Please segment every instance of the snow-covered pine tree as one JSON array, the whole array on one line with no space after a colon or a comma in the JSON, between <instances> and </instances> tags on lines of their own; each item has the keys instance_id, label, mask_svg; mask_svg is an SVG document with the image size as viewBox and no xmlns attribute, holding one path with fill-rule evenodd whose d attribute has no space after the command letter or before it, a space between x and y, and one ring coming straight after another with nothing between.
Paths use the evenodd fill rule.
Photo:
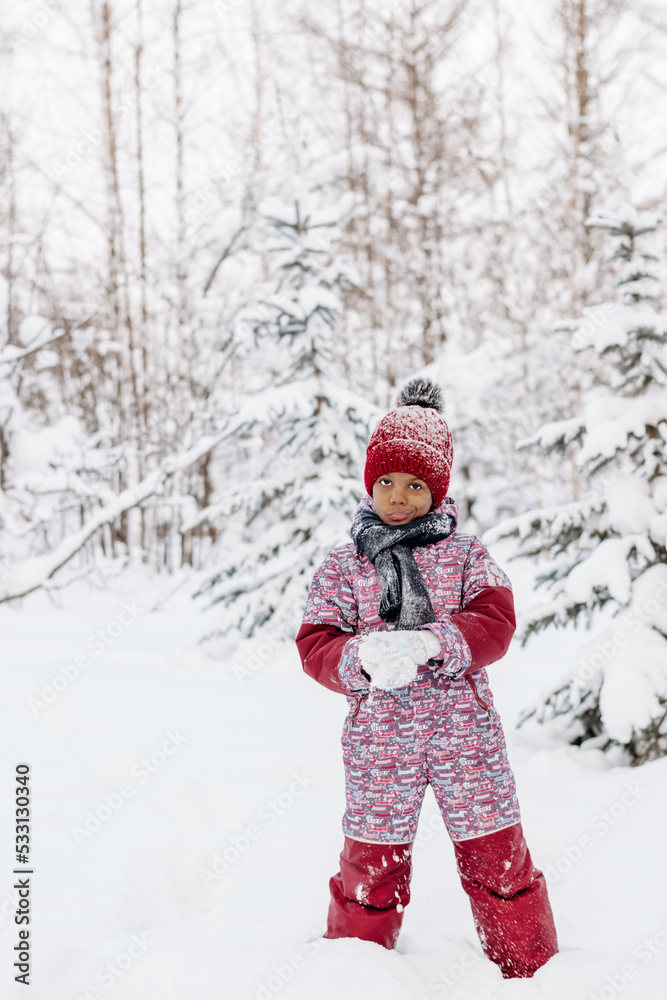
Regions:
<instances>
[{"instance_id":1,"label":"snow-covered pine tree","mask_svg":"<svg viewBox=\"0 0 667 1000\"><path fill-rule=\"evenodd\" d=\"M268 231L264 251L269 277L238 327L243 346L244 393L240 393L237 440L245 453L226 457L238 468L217 477L219 499L198 515L197 521L212 520L223 529L218 545L218 560L193 595L220 604L221 614L215 628L202 638L215 656L217 643L229 634L236 639L253 638L270 625L279 626L283 634L296 633L312 573L329 549L347 539L350 520L364 492L362 476L364 450L378 411L366 400L373 388L357 393L350 389L343 358L344 345L338 333L343 293L357 281L355 273L334 251L339 232L331 215L310 209L301 200L289 205L272 198L259 205Z\"/></svg>"},{"instance_id":2,"label":"snow-covered pine tree","mask_svg":"<svg viewBox=\"0 0 667 1000\"><path fill-rule=\"evenodd\" d=\"M489 541L510 535L518 539L515 553L539 561L534 583L547 586L552 600L534 607L521 625L524 640L541 629L601 617L607 621L603 632L578 649L569 671L557 687L523 712L519 725L530 719L549 727L552 734L573 744L601 748L614 762L638 764L667 754L667 317L659 314L658 256L647 240L661 220L627 205L619 213L599 213L587 224L607 231L617 244L612 258L619 270L614 299L591 309L574 328L573 344L577 350L593 349L597 355L602 383L590 391L581 417L546 425L519 446L537 445L546 453L563 453L575 442L578 464L589 487L583 499L563 506L530 511L499 526L484 536Z\"/></svg>"}]
</instances>

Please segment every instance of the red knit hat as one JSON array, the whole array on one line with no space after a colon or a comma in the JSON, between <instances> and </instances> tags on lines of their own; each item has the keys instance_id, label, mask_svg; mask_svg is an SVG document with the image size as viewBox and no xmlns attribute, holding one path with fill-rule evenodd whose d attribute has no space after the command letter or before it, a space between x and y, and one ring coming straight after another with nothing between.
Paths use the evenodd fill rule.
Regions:
<instances>
[{"instance_id":1,"label":"red knit hat","mask_svg":"<svg viewBox=\"0 0 667 1000\"><path fill-rule=\"evenodd\" d=\"M409 473L424 480L430 489L436 507L443 501L447 494L453 457L453 439L448 426L441 414L444 402L440 388L428 379L414 378L406 385L397 398L397 408L391 411L382 419L370 438L367 451L364 478L366 489L371 496L373 484L383 474L393 472Z\"/></svg>"}]
</instances>

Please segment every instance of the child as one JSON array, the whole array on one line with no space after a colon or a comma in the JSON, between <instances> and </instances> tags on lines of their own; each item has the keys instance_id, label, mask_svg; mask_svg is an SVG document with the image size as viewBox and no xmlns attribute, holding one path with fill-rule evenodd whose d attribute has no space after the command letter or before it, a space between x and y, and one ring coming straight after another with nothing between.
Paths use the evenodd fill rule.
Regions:
<instances>
[{"instance_id":1,"label":"child","mask_svg":"<svg viewBox=\"0 0 667 1000\"><path fill-rule=\"evenodd\" d=\"M453 455L452 435L442 415L441 390L428 380L414 379L401 391L396 408L383 418L368 442L364 481L370 496L361 501L350 531L353 541L332 550L314 575L297 644L305 672L328 688L346 695L350 706L342 736L346 797L340 870L332 879L326 938L356 937L394 948L409 897L411 854L426 785L431 785L453 844L459 876L469 899L482 948L506 978L529 977L559 950L544 875L533 866L522 830L514 777L508 761L502 726L489 689L486 666L504 656L515 628L511 583L476 536L457 533L457 504L446 496Z\"/></svg>"}]
</instances>

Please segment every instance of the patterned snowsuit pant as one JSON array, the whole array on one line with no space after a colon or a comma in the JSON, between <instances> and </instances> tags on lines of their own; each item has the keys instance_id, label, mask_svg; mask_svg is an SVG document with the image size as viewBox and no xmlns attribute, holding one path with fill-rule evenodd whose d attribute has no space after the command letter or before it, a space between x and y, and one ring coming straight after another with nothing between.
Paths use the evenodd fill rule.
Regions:
<instances>
[{"instance_id":1,"label":"patterned snowsuit pant","mask_svg":"<svg viewBox=\"0 0 667 1000\"><path fill-rule=\"evenodd\" d=\"M500 967L504 978L529 977L559 950L544 874L534 867L523 833L513 773L509 764L503 731L484 675L480 678L482 698L465 678L451 681L423 666L409 688L387 693L376 689L349 712L342 738L346 779L345 842L340 858L340 871L330 879L330 903L325 938L356 937L394 948L411 891L412 849L426 786L431 785L454 846L460 881L469 898L483 952Z\"/></svg>"},{"instance_id":2,"label":"patterned snowsuit pant","mask_svg":"<svg viewBox=\"0 0 667 1000\"><path fill-rule=\"evenodd\" d=\"M466 678L450 680L423 666L411 686L391 692L374 689L348 715L342 737L346 790L346 808L343 820L344 835L367 843L408 843L414 840L426 786L432 787L451 840L458 841L491 833L519 822L520 814L513 772L509 764L503 731L487 683L483 683L483 700L475 698L475 690ZM489 707L487 712L479 700Z\"/></svg>"}]
</instances>

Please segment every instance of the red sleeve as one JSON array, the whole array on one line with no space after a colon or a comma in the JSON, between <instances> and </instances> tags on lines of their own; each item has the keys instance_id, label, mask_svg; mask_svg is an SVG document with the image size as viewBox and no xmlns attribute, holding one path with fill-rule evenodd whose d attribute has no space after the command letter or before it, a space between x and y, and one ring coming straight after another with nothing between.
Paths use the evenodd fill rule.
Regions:
<instances>
[{"instance_id":1,"label":"red sleeve","mask_svg":"<svg viewBox=\"0 0 667 1000\"><path fill-rule=\"evenodd\" d=\"M353 633L346 632L330 624L315 624L303 623L296 638L297 645L305 673L329 689L343 694L347 694L339 678L338 667L343 648L348 640L353 637Z\"/></svg>"},{"instance_id":2,"label":"red sleeve","mask_svg":"<svg viewBox=\"0 0 667 1000\"><path fill-rule=\"evenodd\" d=\"M492 663L501 658L506 652L516 628L516 623L512 590L506 587L487 587L481 591L465 605L464 610L451 614L451 620L461 633L469 647L472 659L471 665L463 672L466 674Z\"/></svg>"}]
</instances>

